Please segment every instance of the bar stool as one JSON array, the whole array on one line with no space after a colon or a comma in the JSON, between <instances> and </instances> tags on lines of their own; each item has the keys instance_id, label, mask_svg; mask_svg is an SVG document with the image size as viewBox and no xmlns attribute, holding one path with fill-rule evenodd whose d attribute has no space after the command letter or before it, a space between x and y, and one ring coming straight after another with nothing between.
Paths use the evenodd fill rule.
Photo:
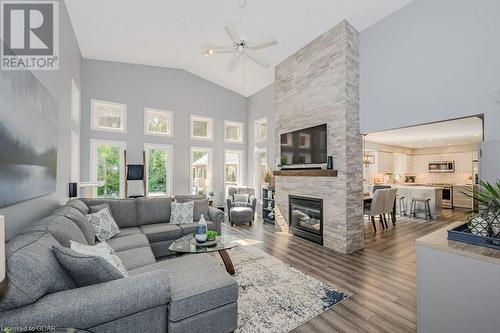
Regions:
<instances>
[{"instance_id":1,"label":"bar stool","mask_svg":"<svg viewBox=\"0 0 500 333\"><path fill-rule=\"evenodd\" d=\"M416 213L419 212L424 212L426 220L430 218L432 221L432 217L430 207L430 203L431 199L427 198L412 198L411 204L410 217L416 217ZM424 204L424 210L417 210L417 202L423 202Z\"/></svg>"},{"instance_id":2,"label":"bar stool","mask_svg":"<svg viewBox=\"0 0 500 333\"><path fill-rule=\"evenodd\" d=\"M407 216L405 196L399 195L397 195L397 197L399 201L399 216Z\"/></svg>"}]
</instances>

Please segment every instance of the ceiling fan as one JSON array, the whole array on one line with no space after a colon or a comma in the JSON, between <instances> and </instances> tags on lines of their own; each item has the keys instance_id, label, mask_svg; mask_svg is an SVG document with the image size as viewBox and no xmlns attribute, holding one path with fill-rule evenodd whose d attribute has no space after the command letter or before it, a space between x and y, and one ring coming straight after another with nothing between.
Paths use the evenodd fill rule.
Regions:
<instances>
[{"instance_id":1,"label":"ceiling fan","mask_svg":"<svg viewBox=\"0 0 500 333\"><path fill-rule=\"evenodd\" d=\"M227 68L230 73L236 68L242 57L246 57L261 66L266 68L270 66L270 63L262 56L254 52L254 51L277 45L278 41L273 40L257 44L251 44L245 37L240 35L235 25L231 22L226 25L225 30L233 45L229 47L210 47L204 50L204 55L211 55L223 53L233 53L233 56L230 61Z\"/></svg>"}]
</instances>

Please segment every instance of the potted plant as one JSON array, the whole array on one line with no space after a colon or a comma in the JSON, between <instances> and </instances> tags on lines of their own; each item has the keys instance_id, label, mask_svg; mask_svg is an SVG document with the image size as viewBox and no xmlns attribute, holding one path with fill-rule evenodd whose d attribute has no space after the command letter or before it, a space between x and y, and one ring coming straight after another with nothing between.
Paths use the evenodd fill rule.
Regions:
<instances>
[{"instance_id":1,"label":"potted plant","mask_svg":"<svg viewBox=\"0 0 500 333\"><path fill-rule=\"evenodd\" d=\"M264 184L265 182L264 187L267 188L268 188L270 183L271 183L272 174L270 170L268 169L265 174L264 179Z\"/></svg>"}]
</instances>

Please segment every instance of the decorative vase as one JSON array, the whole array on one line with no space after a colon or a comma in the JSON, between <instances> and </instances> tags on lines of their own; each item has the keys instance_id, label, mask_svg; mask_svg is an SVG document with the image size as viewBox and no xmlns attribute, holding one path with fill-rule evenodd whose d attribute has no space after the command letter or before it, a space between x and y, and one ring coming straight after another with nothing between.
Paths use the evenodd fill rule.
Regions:
<instances>
[{"instance_id":1,"label":"decorative vase","mask_svg":"<svg viewBox=\"0 0 500 333\"><path fill-rule=\"evenodd\" d=\"M202 214L199 221L197 227L196 225L195 238L198 241L196 242L202 243L206 242L207 238L207 234L208 228L206 221L203 214Z\"/></svg>"}]
</instances>

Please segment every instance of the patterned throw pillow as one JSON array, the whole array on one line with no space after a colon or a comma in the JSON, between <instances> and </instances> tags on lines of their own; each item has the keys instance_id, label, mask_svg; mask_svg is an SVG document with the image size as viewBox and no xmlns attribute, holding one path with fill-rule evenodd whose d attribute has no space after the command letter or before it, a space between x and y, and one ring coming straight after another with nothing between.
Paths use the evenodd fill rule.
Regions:
<instances>
[{"instance_id":1,"label":"patterned throw pillow","mask_svg":"<svg viewBox=\"0 0 500 333\"><path fill-rule=\"evenodd\" d=\"M95 256L100 257L104 259L122 273L124 277L128 277L128 274L120 259L110 245L105 242L102 242L94 246L91 246L78 243L79 242L70 241L70 245L72 250L81 254L91 256Z\"/></svg>"},{"instance_id":2,"label":"patterned throw pillow","mask_svg":"<svg viewBox=\"0 0 500 333\"><path fill-rule=\"evenodd\" d=\"M120 232L119 228L112 216L110 211L108 207L107 207L95 213L87 215L88 222L94 227L95 234L99 241L103 242L108 240L116 235Z\"/></svg>"},{"instance_id":3,"label":"patterned throw pillow","mask_svg":"<svg viewBox=\"0 0 500 333\"><path fill-rule=\"evenodd\" d=\"M194 200L189 202L181 203L173 202L171 212L170 223L175 224L182 224L193 223Z\"/></svg>"}]
</instances>

